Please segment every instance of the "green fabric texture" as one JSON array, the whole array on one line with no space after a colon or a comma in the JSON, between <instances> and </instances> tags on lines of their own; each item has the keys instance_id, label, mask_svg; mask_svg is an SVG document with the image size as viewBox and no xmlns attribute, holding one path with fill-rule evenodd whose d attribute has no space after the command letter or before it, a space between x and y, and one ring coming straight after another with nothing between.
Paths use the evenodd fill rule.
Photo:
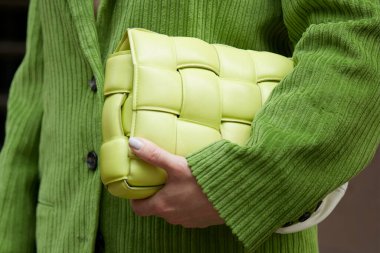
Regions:
<instances>
[{"instance_id":1,"label":"green fabric texture","mask_svg":"<svg viewBox=\"0 0 380 253\"><path fill-rule=\"evenodd\" d=\"M378 1L341 0L337 1L327 0L312 1L300 0L266 1L237 0L223 1L195 0L165 0L157 1L135 0L103 0L96 20L93 14L93 1L61 0L32 0L30 4L26 55L14 78L9 97L5 144L0 155L0 252L93 252L100 249L98 230L104 235L104 252L296 252L318 252L316 228L288 235L272 234L275 230L290 220L296 220L306 211L311 209L328 193L360 172L371 159L380 142L380 73L379 69L380 49L380 7ZM88 170L86 163L87 153L93 150L98 153L102 141L101 126L102 93L105 61L129 27L140 27L173 36L190 36L200 38L210 43L227 44L238 48L268 51L294 57L295 70L282 81L254 122L251 138L243 148L222 140L213 144L187 158L196 179L210 200L225 220L227 225L198 229L188 229L171 225L156 217L138 217L133 214L128 201L110 196L101 184L98 170ZM88 85L93 75L97 82L97 92L93 92Z\"/></svg>"}]
</instances>

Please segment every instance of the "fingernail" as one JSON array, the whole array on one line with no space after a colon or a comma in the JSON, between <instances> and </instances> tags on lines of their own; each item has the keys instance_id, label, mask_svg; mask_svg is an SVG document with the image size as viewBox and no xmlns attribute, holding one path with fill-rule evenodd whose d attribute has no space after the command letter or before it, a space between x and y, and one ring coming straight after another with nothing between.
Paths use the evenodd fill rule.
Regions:
<instances>
[{"instance_id":1,"label":"fingernail","mask_svg":"<svg viewBox=\"0 0 380 253\"><path fill-rule=\"evenodd\" d=\"M143 143L139 140L136 138L133 137L129 138L129 143L130 147L136 150L140 150L143 145Z\"/></svg>"}]
</instances>

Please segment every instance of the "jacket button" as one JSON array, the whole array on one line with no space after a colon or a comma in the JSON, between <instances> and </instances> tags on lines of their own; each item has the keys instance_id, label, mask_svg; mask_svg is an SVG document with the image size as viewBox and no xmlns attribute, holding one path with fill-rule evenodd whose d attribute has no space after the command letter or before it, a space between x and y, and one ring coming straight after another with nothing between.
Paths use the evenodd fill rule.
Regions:
<instances>
[{"instance_id":1,"label":"jacket button","mask_svg":"<svg viewBox=\"0 0 380 253\"><path fill-rule=\"evenodd\" d=\"M103 237L100 231L98 231L96 238L95 253L100 253L104 252L105 246L104 238Z\"/></svg>"},{"instance_id":2,"label":"jacket button","mask_svg":"<svg viewBox=\"0 0 380 253\"><path fill-rule=\"evenodd\" d=\"M96 170L97 166L98 160L96 152L92 151L91 151L87 154L87 158L86 161L88 169L93 170L93 171Z\"/></svg>"},{"instance_id":3,"label":"jacket button","mask_svg":"<svg viewBox=\"0 0 380 253\"><path fill-rule=\"evenodd\" d=\"M303 222L310 218L311 217L311 213L309 212L307 212L303 214L298 220L299 222Z\"/></svg>"},{"instance_id":4,"label":"jacket button","mask_svg":"<svg viewBox=\"0 0 380 253\"><path fill-rule=\"evenodd\" d=\"M290 221L286 223L282 226L283 228L288 227L294 224L294 222Z\"/></svg>"},{"instance_id":5,"label":"jacket button","mask_svg":"<svg viewBox=\"0 0 380 253\"><path fill-rule=\"evenodd\" d=\"M95 77L91 77L93 78L89 81L89 86L92 92L93 91L95 94L97 91L97 85Z\"/></svg>"}]
</instances>

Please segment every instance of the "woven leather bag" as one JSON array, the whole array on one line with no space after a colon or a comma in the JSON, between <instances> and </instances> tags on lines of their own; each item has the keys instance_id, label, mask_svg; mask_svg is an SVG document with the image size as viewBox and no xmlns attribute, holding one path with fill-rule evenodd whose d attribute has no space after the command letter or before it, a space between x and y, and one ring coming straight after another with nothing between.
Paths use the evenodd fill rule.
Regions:
<instances>
[{"instance_id":1,"label":"woven leather bag","mask_svg":"<svg viewBox=\"0 0 380 253\"><path fill-rule=\"evenodd\" d=\"M251 123L273 89L293 68L292 60L273 53L239 49L224 45L211 45L199 39L187 37L171 37L141 29L129 29L114 53L108 58L106 66L104 94L105 98L102 121L103 139L100 156L101 179L110 193L121 198L136 199L146 198L154 194L165 184L166 172L159 168L151 166L134 156L128 145L128 138L134 136L148 139L167 151L178 155L185 156L221 139L225 139L243 146L251 134ZM293 232L294 225L283 229L282 233ZM336 204L344 193L339 190L339 199L335 196ZM319 209L323 209L324 202Z\"/></svg>"}]
</instances>

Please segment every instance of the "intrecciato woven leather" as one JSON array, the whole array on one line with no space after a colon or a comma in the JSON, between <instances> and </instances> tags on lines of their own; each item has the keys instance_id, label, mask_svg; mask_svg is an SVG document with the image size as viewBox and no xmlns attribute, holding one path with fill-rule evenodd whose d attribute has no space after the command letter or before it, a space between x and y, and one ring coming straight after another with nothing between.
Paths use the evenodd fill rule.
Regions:
<instances>
[{"instance_id":1,"label":"intrecciato woven leather","mask_svg":"<svg viewBox=\"0 0 380 253\"><path fill-rule=\"evenodd\" d=\"M100 160L101 177L108 190L115 196L131 199L139 199L151 196L165 184L166 174L164 170L152 166L136 158L130 150L128 144L128 138L132 136L141 137L151 140L159 146L172 153L185 156L221 139L226 139L243 146L251 134L251 123L273 89L293 68L293 60L273 53L239 49L224 45L211 45L199 39L186 37L171 37L141 29L129 29L116 51L108 59L106 67L104 95L105 99L103 110L103 142ZM282 230L290 232L291 226Z\"/></svg>"},{"instance_id":2,"label":"intrecciato woven leather","mask_svg":"<svg viewBox=\"0 0 380 253\"><path fill-rule=\"evenodd\" d=\"M104 96L106 96L103 113L103 135L104 143L101 149L101 175L104 183L112 194L126 198L145 198L153 194L165 183L166 175L162 169L155 168L135 158L128 147L128 137L135 136L146 138L172 153L185 156L223 138L242 145L249 138L252 121L275 85L294 67L292 61L285 57L271 53L242 50L223 45L212 45L195 38L171 37L139 29L131 29L114 54L109 57L106 67Z\"/></svg>"}]
</instances>

